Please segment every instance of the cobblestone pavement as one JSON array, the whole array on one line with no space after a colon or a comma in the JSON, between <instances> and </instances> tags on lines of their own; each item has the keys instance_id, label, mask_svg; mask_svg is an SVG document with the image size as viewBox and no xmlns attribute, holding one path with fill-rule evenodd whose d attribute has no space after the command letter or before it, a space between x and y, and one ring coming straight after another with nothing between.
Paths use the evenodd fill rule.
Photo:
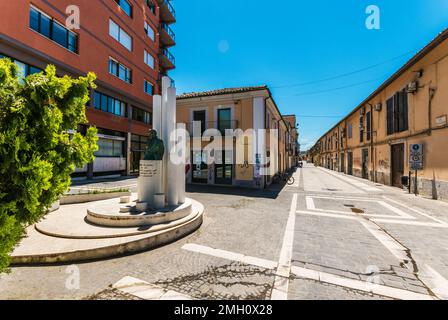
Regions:
<instances>
[{"instance_id":1,"label":"cobblestone pavement","mask_svg":"<svg viewBox=\"0 0 448 320\"><path fill-rule=\"evenodd\" d=\"M126 276L133 277L167 290L172 290L196 299L235 299L244 300L280 298L297 299L418 299L422 298L448 299L448 204L408 195L403 191L307 165L295 173L296 184L292 186L275 186L263 191L215 187L188 186L189 196L203 203L206 207L204 223L197 232L177 242L149 252L113 259L79 264L75 266L41 266L13 267L10 274L0 276L0 299L139 299L110 287ZM98 186L114 187L133 184L133 180L124 179L117 182L109 181L93 182Z\"/></svg>"}]
</instances>

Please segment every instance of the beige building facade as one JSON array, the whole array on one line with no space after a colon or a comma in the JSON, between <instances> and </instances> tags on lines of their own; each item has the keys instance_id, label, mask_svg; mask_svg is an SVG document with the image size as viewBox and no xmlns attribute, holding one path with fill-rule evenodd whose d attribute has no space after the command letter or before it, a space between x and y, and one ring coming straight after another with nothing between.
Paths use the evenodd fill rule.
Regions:
<instances>
[{"instance_id":1,"label":"beige building facade","mask_svg":"<svg viewBox=\"0 0 448 320\"><path fill-rule=\"evenodd\" d=\"M291 126L282 116L268 87L264 86L254 87L235 88L179 95L177 99L177 123L184 123L190 135L190 165L187 175L187 183L199 184L237 186L253 188L264 188L272 183L272 178L276 173L288 170L292 167L292 145L296 145L297 132L292 133Z\"/></svg>"},{"instance_id":2,"label":"beige building facade","mask_svg":"<svg viewBox=\"0 0 448 320\"><path fill-rule=\"evenodd\" d=\"M448 199L448 68L448 33L446 29L424 48L358 106L346 117L319 139L315 146L309 152L309 159L318 165L374 181L383 184L403 188L411 183L410 190L435 199Z\"/></svg>"}]
</instances>

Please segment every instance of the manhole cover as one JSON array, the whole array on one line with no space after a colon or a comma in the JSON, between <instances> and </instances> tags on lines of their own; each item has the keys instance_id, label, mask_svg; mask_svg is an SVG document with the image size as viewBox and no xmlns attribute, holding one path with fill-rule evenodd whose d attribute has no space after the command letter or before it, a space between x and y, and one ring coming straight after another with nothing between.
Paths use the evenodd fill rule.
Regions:
<instances>
[{"instance_id":1,"label":"manhole cover","mask_svg":"<svg viewBox=\"0 0 448 320\"><path fill-rule=\"evenodd\" d=\"M364 213L364 210L357 208L351 208L352 212L360 214Z\"/></svg>"}]
</instances>

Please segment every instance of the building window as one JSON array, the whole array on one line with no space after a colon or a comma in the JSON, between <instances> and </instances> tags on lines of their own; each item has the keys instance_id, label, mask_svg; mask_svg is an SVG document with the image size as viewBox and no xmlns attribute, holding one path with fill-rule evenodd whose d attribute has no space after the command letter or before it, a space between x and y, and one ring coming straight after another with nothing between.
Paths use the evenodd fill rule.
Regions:
<instances>
[{"instance_id":1,"label":"building window","mask_svg":"<svg viewBox=\"0 0 448 320\"><path fill-rule=\"evenodd\" d=\"M41 69L33 66L7 56L0 53L0 59L3 58L7 58L9 59L16 64L19 70L20 75L19 76L21 82L23 82L23 79L28 76L32 74L38 73L44 71Z\"/></svg>"},{"instance_id":2,"label":"building window","mask_svg":"<svg viewBox=\"0 0 448 320\"><path fill-rule=\"evenodd\" d=\"M360 132L360 142L363 143L364 141L364 118L361 114L360 119L360 126L359 124Z\"/></svg>"},{"instance_id":3,"label":"building window","mask_svg":"<svg viewBox=\"0 0 448 320\"><path fill-rule=\"evenodd\" d=\"M390 135L394 133L402 132L408 130L408 96L406 90L398 92L391 98L387 100L387 135Z\"/></svg>"},{"instance_id":4,"label":"building window","mask_svg":"<svg viewBox=\"0 0 448 320\"><path fill-rule=\"evenodd\" d=\"M114 114L118 116L127 117L127 107L126 103L99 92L95 90L94 95L94 99L93 103L95 109Z\"/></svg>"},{"instance_id":5,"label":"building window","mask_svg":"<svg viewBox=\"0 0 448 320\"><path fill-rule=\"evenodd\" d=\"M144 60L145 64L147 64L150 68L154 69L154 57L145 50L144 51Z\"/></svg>"},{"instance_id":6,"label":"building window","mask_svg":"<svg viewBox=\"0 0 448 320\"><path fill-rule=\"evenodd\" d=\"M129 17L132 17L132 7L128 0L116 0L115 1L121 8Z\"/></svg>"},{"instance_id":7,"label":"building window","mask_svg":"<svg viewBox=\"0 0 448 320\"><path fill-rule=\"evenodd\" d=\"M347 135L348 139L352 139L353 135L353 127L351 123L349 125L348 123L347 130Z\"/></svg>"},{"instance_id":8,"label":"building window","mask_svg":"<svg viewBox=\"0 0 448 320\"><path fill-rule=\"evenodd\" d=\"M152 96L154 93L154 87L151 83L146 80L144 80L144 90L146 94L147 92L147 94Z\"/></svg>"},{"instance_id":9,"label":"building window","mask_svg":"<svg viewBox=\"0 0 448 320\"><path fill-rule=\"evenodd\" d=\"M202 136L204 132L205 132L207 128L206 123L206 111L204 110L200 110L198 111L193 111L193 121L199 123L200 123L201 128L200 130ZM195 132L191 132L194 134L195 134Z\"/></svg>"},{"instance_id":10,"label":"building window","mask_svg":"<svg viewBox=\"0 0 448 320\"><path fill-rule=\"evenodd\" d=\"M218 112L218 129L223 135L225 134L225 130L230 129L232 129L231 113L231 109L229 108L225 108L227 109L219 109Z\"/></svg>"},{"instance_id":11,"label":"building window","mask_svg":"<svg viewBox=\"0 0 448 320\"><path fill-rule=\"evenodd\" d=\"M115 140L103 138L99 138L97 143L99 149L93 154L97 157L123 157L124 155L124 141L119 140Z\"/></svg>"},{"instance_id":12,"label":"building window","mask_svg":"<svg viewBox=\"0 0 448 320\"><path fill-rule=\"evenodd\" d=\"M111 58L109 58L109 73L128 83L132 83L132 72L130 69Z\"/></svg>"},{"instance_id":13,"label":"building window","mask_svg":"<svg viewBox=\"0 0 448 320\"><path fill-rule=\"evenodd\" d=\"M144 30L146 35L153 41L155 41L155 33L153 28L145 21L144 24Z\"/></svg>"},{"instance_id":14,"label":"building window","mask_svg":"<svg viewBox=\"0 0 448 320\"><path fill-rule=\"evenodd\" d=\"M121 44L127 49L132 52L132 40L131 36L127 33L113 21L111 20L110 19L109 28L109 32L110 36L116 40Z\"/></svg>"},{"instance_id":15,"label":"building window","mask_svg":"<svg viewBox=\"0 0 448 320\"><path fill-rule=\"evenodd\" d=\"M69 50L75 53L78 53L78 35L72 32L56 21L35 8L31 6L30 9L30 19L29 24L30 28L55 42Z\"/></svg>"},{"instance_id":16,"label":"building window","mask_svg":"<svg viewBox=\"0 0 448 320\"><path fill-rule=\"evenodd\" d=\"M146 0L146 3L150 10L155 16L156 13L156 7L154 3L153 4L152 0Z\"/></svg>"},{"instance_id":17,"label":"building window","mask_svg":"<svg viewBox=\"0 0 448 320\"><path fill-rule=\"evenodd\" d=\"M366 131L367 141L370 141L371 139L371 112L367 112L366 115Z\"/></svg>"},{"instance_id":18,"label":"building window","mask_svg":"<svg viewBox=\"0 0 448 320\"><path fill-rule=\"evenodd\" d=\"M152 114L139 108L133 107L132 114L132 119L136 121L142 122L146 124L152 124Z\"/></svg>"}]
</instances>

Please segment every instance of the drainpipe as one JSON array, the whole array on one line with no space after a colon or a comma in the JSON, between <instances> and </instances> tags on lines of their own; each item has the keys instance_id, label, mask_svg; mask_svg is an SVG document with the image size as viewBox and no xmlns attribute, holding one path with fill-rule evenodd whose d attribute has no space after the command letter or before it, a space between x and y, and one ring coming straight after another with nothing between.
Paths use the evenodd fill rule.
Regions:
<instances>
[{"instance_id":1,"label":"drainpipe","mask_svg":"<svg viewBox=\"0 0 448 320\"><path fill-rule=\"evenodd\" d=\"M436 89L429 87L428 92L429 90L428 105L428 135L431 136L432 134L432 101L435 95L435 93Z\"/></svg>"}]
</instances>

